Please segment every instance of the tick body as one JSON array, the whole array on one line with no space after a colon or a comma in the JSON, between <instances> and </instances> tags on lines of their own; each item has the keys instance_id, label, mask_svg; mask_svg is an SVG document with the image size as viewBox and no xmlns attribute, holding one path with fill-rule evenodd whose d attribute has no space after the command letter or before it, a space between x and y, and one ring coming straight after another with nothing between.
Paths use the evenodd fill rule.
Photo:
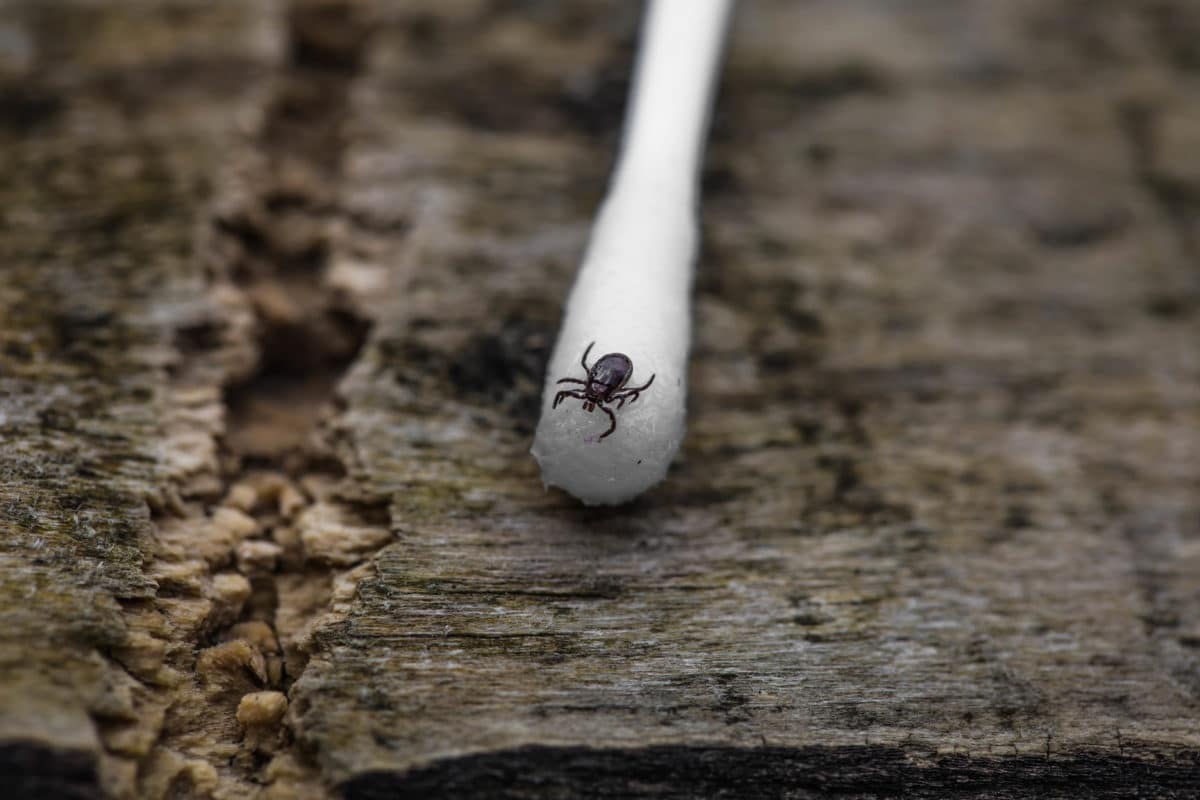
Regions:
<instances>
[{"instance_id":1,"label":"tick body","mask_svg":"<svg viewBox=\"0 0 1200 800\"><path fill-rule=\"evenodd\" d=\"M625 387L632 375L633 367L631 359L623 353L612 353L602 356L589 368L587 358L595 342L591 342L580 359L587 379L565 378L558 380L558 384L569 383L582 384L582 389L561 390L556 395L551 408L556 408L566 397L583 400L583 409L591 413L597 407L610 418L610 426L597 440L602 440L616 430L616 417L607 404L616 402L619 410L627 400L631 403L637 400L641 392L650 387L654 380L655 374L642 386L630 388Z\"/></svg>"}]
</instances>

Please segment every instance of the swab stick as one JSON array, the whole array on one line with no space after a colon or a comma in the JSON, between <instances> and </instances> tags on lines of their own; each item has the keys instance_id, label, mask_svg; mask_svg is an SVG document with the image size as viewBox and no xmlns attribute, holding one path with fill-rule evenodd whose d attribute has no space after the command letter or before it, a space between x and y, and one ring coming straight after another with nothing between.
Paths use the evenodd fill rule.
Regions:
<instances>
[{"instance_id":1,"label":"swab stick","mask_svg":"<svg viewBox=\"0 0 1200 800\"><path fill-rule=\"evenodd\" d=\"M541 416L532 450L546 484L562 487L588 505L627 502L662 479L677 451L685 430L687 360L690 338L690 296L696 248L699 173L715 78L731 4L730 0L651 0L644 21L630 111L627 116L620 156L605 200L597 216L582 265L568 299L562 326L548 366Z\"/></svg>"}]
</instances>

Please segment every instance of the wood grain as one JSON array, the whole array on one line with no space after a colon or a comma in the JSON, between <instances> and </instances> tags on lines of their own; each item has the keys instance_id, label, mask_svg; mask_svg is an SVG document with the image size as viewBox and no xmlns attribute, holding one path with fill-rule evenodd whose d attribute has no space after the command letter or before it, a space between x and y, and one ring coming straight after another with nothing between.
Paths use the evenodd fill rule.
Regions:
<instances>
[{"instance_id":1,"label":"wood grain","mask_svg":"<svg viewBox=\"0 0 1200 800\"><path fill-rule=\"evenodd\" d=\"M1195 50L1181 32L1200 26L1191 4L745 2L738 13L705 176L705 239L697 289L688 440L667 482L627 508L596 511L542 488L528 451L548 347L616 144L638 14L634 5L312 1L292 3L207 3L15 4L1 8L3 104L0 330L2 353L0 763L24 796L858 797L1187 797L1200 781L1200 301Z\"/></svg>"}]
</instances>

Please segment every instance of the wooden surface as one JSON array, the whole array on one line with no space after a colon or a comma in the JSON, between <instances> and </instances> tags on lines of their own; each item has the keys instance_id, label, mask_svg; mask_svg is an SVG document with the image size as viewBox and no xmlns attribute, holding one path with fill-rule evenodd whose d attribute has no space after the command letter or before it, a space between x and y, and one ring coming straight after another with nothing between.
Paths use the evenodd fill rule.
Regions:
<instances>
[{"instance_id":1,"label":"wooden surface","mask_svg":"<svg viewBox=\"0 0 1200 800\"><path fill-rule=\"evenodd\" d=\"M625 509L592 511L542 487L529 453L545 359L615 146L638 18L635 4L186 0L156 3L12 0L0 8L0 771L14 796L41 797L885 797L1189 797L1200 783L1200 379L1200 12L1187 0L1145 2L744 2L734 30L705 179L705 243L698 275L688 440L666 483Z\"/></svg>"}]
</instances>

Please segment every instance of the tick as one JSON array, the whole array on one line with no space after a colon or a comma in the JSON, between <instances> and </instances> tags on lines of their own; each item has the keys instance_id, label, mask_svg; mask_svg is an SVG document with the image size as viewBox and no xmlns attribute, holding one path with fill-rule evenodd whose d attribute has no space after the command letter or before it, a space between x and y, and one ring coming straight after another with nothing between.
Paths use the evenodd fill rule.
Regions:
<instances>
[{"instance_id":1,"label":"tick","mask_svg":"<svg viewBox=\"0 0 1200 800\"><path fill-rule=\"evenodd\" d=\"M601 440L616 430L616 417L606 404L616 401L619 410L627 400L631 403L637 400L641 392L649 388L655 377L654 373L645 384L639 387L625 388L633 372L632 360L623 353L612 353L601 356L590 368L587 363L587 357L595 343L594 340L586 349L581 359L582 366L586 373L586 380L571 378L559 379L556 384L570 383L583 384L583 389L561 390L556 395L551 408L556 408L565 398L570 397L583 400L583 408L590 413L597 407L609 416L610 426L597 440Z\"/></svg>"}]
</instances>

